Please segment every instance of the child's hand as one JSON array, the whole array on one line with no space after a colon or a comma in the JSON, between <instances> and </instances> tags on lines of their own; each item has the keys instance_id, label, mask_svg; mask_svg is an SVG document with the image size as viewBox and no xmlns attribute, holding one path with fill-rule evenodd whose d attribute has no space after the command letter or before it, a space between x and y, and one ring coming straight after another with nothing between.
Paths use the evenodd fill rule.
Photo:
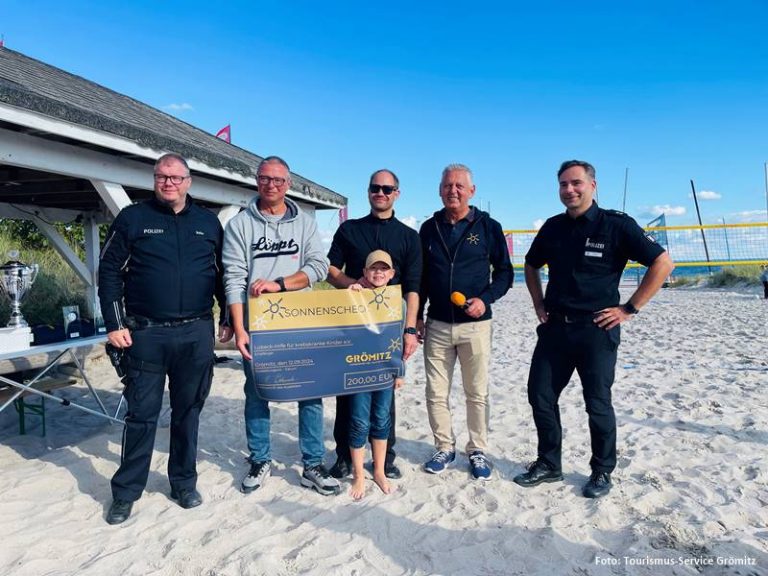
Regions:
<instances>
[{"instance_id":1,"label":"child's hand","mask_svg":"<svg viewBox=\"0 0 768 576\"><path fill-rule=\"evenodd\" d=\"M395 378L394 385L394 387L396 390L401 388L404 384L404 379L402 378Z\"/></svg>"},{"instance_id":2,"label":"child's hand","mask_svg":"<svg viewBox=\"0 0 768 576\"><path fill-rule=\"evenodd\" d=\"M348 290L359 291L363 289L363 287L362 285L358 283L355 283L348 286Z\"/></svg>"}]
</instances>

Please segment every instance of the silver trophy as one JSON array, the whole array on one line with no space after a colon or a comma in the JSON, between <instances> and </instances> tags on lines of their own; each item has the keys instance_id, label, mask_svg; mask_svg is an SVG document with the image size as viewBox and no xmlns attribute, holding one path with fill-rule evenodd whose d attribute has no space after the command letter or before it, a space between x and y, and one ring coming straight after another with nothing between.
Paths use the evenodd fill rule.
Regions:
<instances>
[{"instance_id":1,"label":"silver trophy","mask_svg":"<svg viewBox=\"0 0 768 576\"><path fill-rule=\"evenodd\" d=\"M19 251L9 251L10 260L0 267L0 291L9 298L11 305L11 313L8 327L18 328L28 326L21 312L21 303L35 281L39 268L38 264L26 265L18 261Z\"/></svg>"}]
</instances>

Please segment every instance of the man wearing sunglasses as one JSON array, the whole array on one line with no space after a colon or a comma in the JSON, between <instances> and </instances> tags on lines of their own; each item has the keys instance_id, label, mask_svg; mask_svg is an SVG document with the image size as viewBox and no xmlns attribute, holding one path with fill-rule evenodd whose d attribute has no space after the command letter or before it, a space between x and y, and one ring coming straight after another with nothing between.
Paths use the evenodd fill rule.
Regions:
<instances>
[{"instance_id":1,"label":"man wearing sunglasses","mask_svg":"<svg viewBox=\"0 0 768 576\"><path fill-rule=\"evenodd\" d=\"M422 258L421 249L417 232L401 222L394 216L394 204L400 194L398 178L391 170L381 169L373 173L369 179L368 199L371 210L366 217L345 221L336 231L328 256L330 261L328 281L337 288L346 288L355 282L370 288L363 276L366 258L373 250L384 250L392 257L395 275L389 284L401 284L406 307L403 359L407 360L418 348L415 325L418 306L418 293L421 276ZM330 472L336 478L347 477L351 471L351 459L349 447L349 429L351 413L351 396L338 396L334 435L336 443L337 460ZM401 477L401 472L395 463L395 404L394 396L390 414L392 423L388 440L384 474L389 478L396 479Z\"/></svg>"},{"instance_id":2,"label":"man wearing sunglasses","mask_svg":"<svg viewBox=\"0 0 768 576\"><path fill-rule=\"evenodd\" d=\"M187 193L191 185L191 177L186 160L177 154L166 154L156 161L154 175L154 198L127 207L120 212L111 226L101 253L99 271L99 298L110 345L126 351L127 369L124 394L128 407L123 435L120 465L111 482L113 501L106 518L109 524L120 524L130 517L133 502L139 499L146 485L166 380L168 376L171 410L170 445L168 472L172 497L184 508L193 508L203 503L197 488L196 458L199 416L211 387L214 360L212 307L214 294L222 311L226 310L221 271L222 227L213 213L193 203ZM223 342L232 338L232 329L220 327L219 336Z\"/></svg>"},{"instance_id":3,"label":"man wearing sunglasses","mask_svg":"<svg viewBox=\"0 0 768 576\"><path fill-rule=\"evenodd\" d=\"M315 220L285 195L291 186L289 167L284 160L273 155L262 160L257 170L258 194L243 211L230 221L225 231L223 255L226 294L237 347L244 359L245 379L245 406L244 413L250 468L241 484L241 491L247 494L261 487L271 473L270 414L269 403L261 398L256 389L250 362L248 323L248 296L257 298L272 293L309 289L314 282L325 278L328 268ZM304 469L300 483L324 495L336 494L341 490L338 481L330 476L324 466L323 417L322 398L298 401L299 422L298 435Z\"/></svg>"}]
</instances>

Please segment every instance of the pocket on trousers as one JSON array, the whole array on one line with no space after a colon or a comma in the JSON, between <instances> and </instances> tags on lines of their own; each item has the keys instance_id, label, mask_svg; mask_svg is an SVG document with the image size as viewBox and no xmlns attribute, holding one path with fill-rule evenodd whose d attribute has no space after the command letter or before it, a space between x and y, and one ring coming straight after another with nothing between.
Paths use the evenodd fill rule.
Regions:
<instances>
[{"instance_id":1,"label":"pocket on trousers","mask_svg":"<svg viewBox=\"0 0 768 576\"><path fill-rule=\"evenodd\" d=\"M611 351L615 351L618 347L621 339L620 334L620 326L616 325L614 328L605 331L607 335L608 345L608 349Z\"/></svg>"}]
</instances>

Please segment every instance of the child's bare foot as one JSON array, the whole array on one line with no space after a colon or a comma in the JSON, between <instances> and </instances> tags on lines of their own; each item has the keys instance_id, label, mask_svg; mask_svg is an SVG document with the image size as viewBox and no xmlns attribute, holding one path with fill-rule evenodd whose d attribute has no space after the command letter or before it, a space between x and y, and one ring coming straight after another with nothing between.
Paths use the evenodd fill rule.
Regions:
<instances>
[{"instance_id":1,"label":"child's bare foot","mask_svg":"<svg viewBox=\"0 0 768 576\"><path fill-rule=\"evenodd\" d=\"M392 491L391 485L386 477L383 472L379 474L375 473L373 478L375 483L381 490L385 494L390 494Z\"/></svg>"},{"instance_id":2,"label":"child's bare foot","mask_svg":"<svg viewBox=\"0 0 768 576\"><path fill-rule=\"evenodd\" d=\"M365 481L364 477L360 476L361 477L355 477L350 488L349 493L355 501L359 501L364 497L365 493Z\"/></svg>"}]
</instances>

